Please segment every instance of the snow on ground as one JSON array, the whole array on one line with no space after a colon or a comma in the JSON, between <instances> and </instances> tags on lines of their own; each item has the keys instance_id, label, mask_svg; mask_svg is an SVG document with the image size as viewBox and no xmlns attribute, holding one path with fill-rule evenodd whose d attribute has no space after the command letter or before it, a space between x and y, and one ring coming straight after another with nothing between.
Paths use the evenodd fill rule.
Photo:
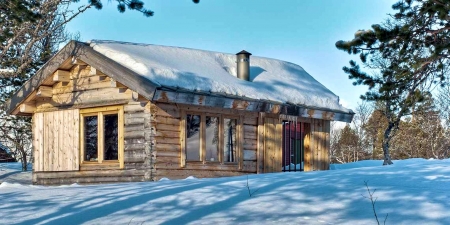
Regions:
<instances>
[{"instance_id":1,"label":"snow on ground","mask_svg":"<svg viewBox=\"0 0 450 225\"><path fill-rule=\"evenodd\" d=\"M450 160L435 160L411 159L402 161L395 161L393 166L381 166L379 161L365 161L339 166L334 166L335 170L326 171L264 174L248 176L248 182L253 195L250 197L246 186L247 176L207 179L164 180L157 182L127 183L100 185L71 185L50 187L5 183L3 178L17 175L7 175L11 172L0 171L0 218L0 224L257 224L376 224L368 195L364 182L367 181L371 190L375 190L376 208L381 224L388 213L386 224L450 224Z\"/></svg>"},{"instance_id":2,"label":"snow on ground","mask_svg":"<svg viewBox=\"0 0 450 225\"><path fill-rule=\"evenodd\" d=\"M20 184L32 184L32 179L31 172L22 172L21 170L22 166L21 163L17 162L18 163L0 163L0 183L4 182ZM31 164L29 164L29 168L31 169Z\"/></svg>"},{"instance_id":3,"label":"snow on ground","mask_svg":"<svg viewBox=\"0 0 450 225\"><path fill-rule=\"evenodd\" d=\"M179 88L183 90L196 91L206 93L223 94L254 99L301 105L317 108L324 108L349 113L350 111L339 104L339 98L305 71L302 67L295 64L279 60L254 56L250 57L250 82L236 78L236 54L231 54L176 47L154 45L101 40L91 40L89 45L96 51L137 73L162 87Z\"/></svg>"}]
</instances>

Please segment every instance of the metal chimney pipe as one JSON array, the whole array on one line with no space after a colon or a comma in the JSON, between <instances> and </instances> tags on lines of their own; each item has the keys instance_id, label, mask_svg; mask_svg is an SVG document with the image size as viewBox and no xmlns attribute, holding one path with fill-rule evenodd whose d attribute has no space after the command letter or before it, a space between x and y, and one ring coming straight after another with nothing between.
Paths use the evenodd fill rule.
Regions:
<instances>
[{"instance_id":1,"label":"metal chimney pipe","mask_svg":"<svg viewBox=\"0 0 450 225\"><path fill-rule=\"evenodd\" d=\"M237 55L237 77L240 79L244 80L249 81L250 77L250 55L252 55L252 54L244 50L243 50L235 55Z\"/></svg>"}]
</instances>

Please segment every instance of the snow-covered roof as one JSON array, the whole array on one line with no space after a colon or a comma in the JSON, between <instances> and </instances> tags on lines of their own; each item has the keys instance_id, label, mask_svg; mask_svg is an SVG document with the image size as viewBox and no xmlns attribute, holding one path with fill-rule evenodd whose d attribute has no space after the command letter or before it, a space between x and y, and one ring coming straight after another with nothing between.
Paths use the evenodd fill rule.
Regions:
<instances>
[{"instance_id":1,"label":"snow-covered roof","mask_svg":"<svg viewBox=\"0 0 450 225\"><path fill-rule=\"evenodd\" d=\"M236 77L236 55L232 54L176 47L110 41L94 40L89 42L90 46L96 51L162 87L180 89L191 91L222 94L252 99L298 105L314 108L319 108L348 113L352 112L340 105L338 97L310 75L300 66L292 63L274 59L252 56L250 60L250 81L245 81Z\"/></svg>"}]
</instances>

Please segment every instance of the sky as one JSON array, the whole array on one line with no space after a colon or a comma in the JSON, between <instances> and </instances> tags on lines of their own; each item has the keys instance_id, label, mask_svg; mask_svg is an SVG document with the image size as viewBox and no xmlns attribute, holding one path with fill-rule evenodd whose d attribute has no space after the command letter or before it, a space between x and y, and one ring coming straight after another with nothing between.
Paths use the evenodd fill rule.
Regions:
<instances>
[{"instance_id":1,"label":"sky","mask_svg":"<svg viewBox=\"0 0 450 225\"><path fill-rule=\"evenodd\" d=\"M350 59L358 59L343 51L337 50L334 43L339 40L351 40L358 29L369 29L372 24L381 23L392 11L391 6L397 0L285 0L281 1L267 0L249 0L245 1L231 0L215 0L211 1L203 0L198 4L194 4L191 0L144 0L145 7L154 11L154 16L149 18L144 17L141 13L127 10L124 14L117 12L115 1L102 0L104 6L102 10L90 9L69 23L66 28L70 33L79 33L82 42L94 39L131 42L183 47L229 53L236 53L244 49L256 56L279 59L300 65L317 80L340 97L340 101L343 106L354 109L360 101L359 96L368 89L363 86L353 86L347 75L342 70L342 66L347 66Z\"/></svg>"}]
</instances>

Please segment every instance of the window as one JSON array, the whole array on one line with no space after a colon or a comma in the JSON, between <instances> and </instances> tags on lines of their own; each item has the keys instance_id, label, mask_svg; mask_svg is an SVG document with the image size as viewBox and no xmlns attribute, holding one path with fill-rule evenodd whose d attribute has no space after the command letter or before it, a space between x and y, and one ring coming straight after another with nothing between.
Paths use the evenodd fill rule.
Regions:
<instances>
[{"instance_id":1,"label":"window","mask_svg":"<svg viewBox=\"0 0 450 225\"><path fill-rule=\"evenodd\" d=\"M209 162L232 163L239 163L240 154L240 149L238 140L240 127L238 117L230 116L225 116L203 113L186 113L183 117L185 141L183 145L182 152L187 162L201 162L205 163Z\"/></svg>"},{"instance_id":2,"label":"window","mask_svg":"<svg viewBox=\"0 0 450 225\"><path fill-rule=\"evenodd\" d=\"M214 162L219 160L219 119L218 117L214 117L206 116L206 124L205 122L206 128L205 137L206 153L205 160L208 161Z\"/></svg>"},{"instance_id":3,"label":"window","mask_svg":"<svg viewBox=\"0 0 450 225\"><path fill-rule=\"evenodd\" d=\"M235 119L231 119L225 118L224 121L224 127L223 132L224 140L223 144L224 154L223 162L236 162L236 156L237 150L236 152L237 147L236 138L236 134L237 120Z\"/></svg>"},{"instance_id":4,"label":"window","mask_svg":"<svg viewBox=\"0 0 450 225\"><path fill-rule=\"evenodd\" d=\"M186 117L186 160L189 161L200 161L200 139L201 135L200 128L200 115L194 115L188 114Z\"/></svg>"},{"instance_id":5,"label":"window","mask_svg":"<svg viewBox=\"0 0 450 225\"><path fill-rule=\"evenodd\" d=\"M118 167L123 168L123 106L111 106L113 107L108 107L85 109L80 110L81 117L80 122L80 132L82 164L86 165L93 164L109 163L110 164L117 164Z\"/></svg>"},{"instance_id":6,"label":"window","mask_svg":"<svg viewBox=\"0 0 450 225\"><path fill-rule=\"evenodd\" d=\"M304 141L306 134L305 130L309 125L306 123L294 121L283 121L282 126L282 171L304 171L304 154L305 150L304 145Z\"/></svg>"}]
</instances>

